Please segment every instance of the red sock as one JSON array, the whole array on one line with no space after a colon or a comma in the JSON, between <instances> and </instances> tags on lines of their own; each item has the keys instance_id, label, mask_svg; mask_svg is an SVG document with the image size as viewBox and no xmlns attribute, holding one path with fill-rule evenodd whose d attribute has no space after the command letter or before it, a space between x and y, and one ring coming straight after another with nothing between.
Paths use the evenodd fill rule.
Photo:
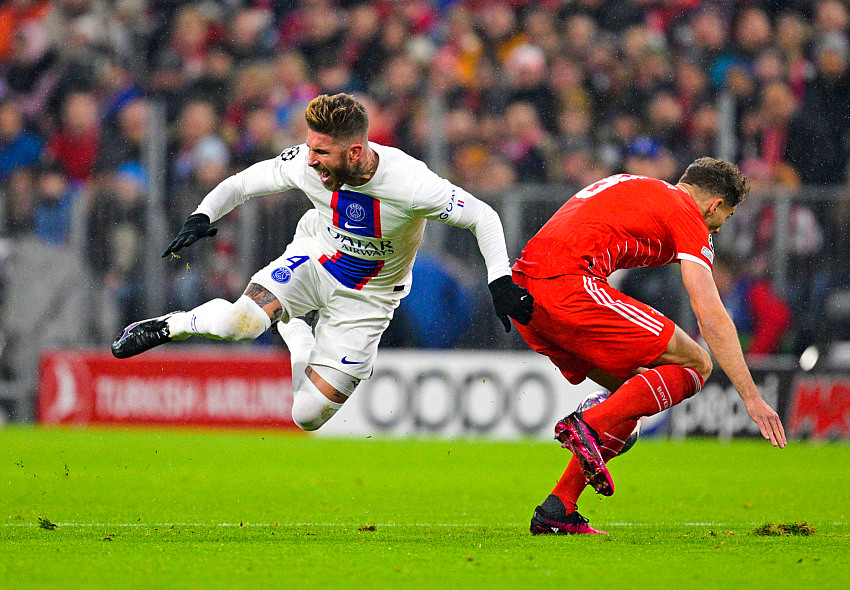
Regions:
<instances>
[{"instance_id":1,"label":"red sock","mask_svg":"<svg viewBox=\"0 0 850 590\"><path fill-rule=\"evenodd\" d=\"M583 419L600 434L605 430L609 430L627 420L634 420L643 416L650 416L669 408L694 395L702 388L703 380L699 373L692 369L670 364L653 368L631 378L601 403L583 412Z\"/></svg>"},{"instance_id":2,"label":"red sock","mask_svg":"<svg viewBox=\"0 0 850 590\"><path fill-rule=\"evenodd\" d=\"M551 493L558 496L564 503L568 514L576 510L577 501L586 486L585 478L580 468L577 460L573 457L564 473ZM602 444L600 449L606 463L618 454L638 423L635 419L621 423L609 432L599 432Z\"/></svg>"}]
</instances>

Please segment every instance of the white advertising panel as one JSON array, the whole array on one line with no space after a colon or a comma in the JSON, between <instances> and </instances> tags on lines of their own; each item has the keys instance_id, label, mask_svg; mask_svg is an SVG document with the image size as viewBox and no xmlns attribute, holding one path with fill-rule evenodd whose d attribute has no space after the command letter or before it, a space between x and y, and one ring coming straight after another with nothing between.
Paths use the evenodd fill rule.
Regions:
<instances>
[{"instance_id":1,"label":"white advertising panel","mask_svg":"<svg viewBox=\"0 0 850 590\"><path fill-rule=\"evenodd\" d=\"M574 410L586 395L601 388L589 380L577 386L571 385L548 359L532 352L471 351L467 350L439 351L383 351L379 354L372 379L363 382L335 417L316 432L321 436L362 435L405 436L415 435L448 437L459 436L482 436L508 439L526 436L552 438L554 425L558 420Z\"/></svg>"}]
</instances>

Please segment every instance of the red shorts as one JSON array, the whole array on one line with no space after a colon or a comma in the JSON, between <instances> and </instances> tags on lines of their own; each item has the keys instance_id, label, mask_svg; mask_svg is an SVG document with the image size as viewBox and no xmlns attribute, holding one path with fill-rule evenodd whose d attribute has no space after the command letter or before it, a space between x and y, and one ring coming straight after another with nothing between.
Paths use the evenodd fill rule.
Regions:
<instances>
[{"instance_id":1,"label":"red shorts","mask_svg":"<svg viewBox=\"0 0 850 590\"><path fill-rule=\"evenodd\" d=\"M515 282L529 291L534 298L534 312L529 326L516 325L521 335L533 350L549 357L571 383L577 384L584 380L591 369L597 368L622 379L628 378L637 368L645 366L666 351L675 327L672 321L649 306L614 289L604 280L588 276L568 275L543 279L536 279L515 271L512 276Z\"/></svg>"}]
</instances>

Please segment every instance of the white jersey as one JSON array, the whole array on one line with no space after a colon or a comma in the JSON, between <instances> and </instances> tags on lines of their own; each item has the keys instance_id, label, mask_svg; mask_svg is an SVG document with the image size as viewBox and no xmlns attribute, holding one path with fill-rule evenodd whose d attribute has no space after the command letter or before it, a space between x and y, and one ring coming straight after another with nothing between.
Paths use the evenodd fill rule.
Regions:
<instances>
[{"instance_id":1,"label":"white jersey","mask_svg":"<svg viewBox=\"0 0 850 590\"><path fill-rule=\"evenodd\" d=\"M252 197L297 188L306 194L315 207L301 219L298 231L310 237L311 253L340 284L353 289L385 289L408 285L417 250L421 243L426 220L430 219L469 229L475 234L488 271L488 282L511 273L501 224L497 214L486 204L429 170L425 164L397 149L369 142L379 157L377 170L368 182L357 187L345 185L333 193L323 186L317 173L307 165L308 149L305 143L288 148L275 159L260 162L227 179L207 195L195 212L207 214L213 222Z\"/></svg>"}]
</instances>

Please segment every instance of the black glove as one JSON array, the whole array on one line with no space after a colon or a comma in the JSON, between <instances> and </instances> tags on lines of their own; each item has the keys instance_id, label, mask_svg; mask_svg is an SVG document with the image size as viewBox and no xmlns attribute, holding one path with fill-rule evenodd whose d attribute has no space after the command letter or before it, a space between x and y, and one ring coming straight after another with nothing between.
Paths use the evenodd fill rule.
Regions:
<instances>
[{"instance_id":1,"label":"black glove","mask_svg":"<svg viewBox=\"0 0 850 590\"><path fill-rule=\"evenodd\" d=\"M509 317L513 318L522 325L528 325L531 319L533 310L533 296L525 289L514 283L511 276L503 276L492 281L488 286L492 296L496 314L503 324L507 333L511 331L511 323Z\"/></svg>"},{"instance_id":2,"label":"black glove","mask_svg":"<svg viewBox=\"0 0 850 590\"><path fill-rule=\"evenodd\" d=\"M168 247L162 257L175 253L184 247L187 247L202 238L215 236L218 229L210 226L210 218L205 214L194 214L189 216L177 236Z\"/></svg>"}]
</instances>

